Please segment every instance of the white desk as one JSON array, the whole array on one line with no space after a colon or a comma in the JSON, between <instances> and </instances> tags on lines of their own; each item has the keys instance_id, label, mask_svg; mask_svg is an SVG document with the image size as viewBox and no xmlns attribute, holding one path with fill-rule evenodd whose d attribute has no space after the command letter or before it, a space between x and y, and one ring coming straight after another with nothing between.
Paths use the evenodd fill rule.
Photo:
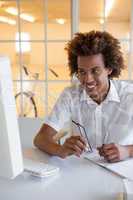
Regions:
<instances>
[{"instance_id":1,"label":"white desk","mask_svg":"<svg viewBox=\"0 0 133 200\"><path fill-rule=\"evenodd\" d=\"M39 179L31 177L24 173L19 176L13 180L7 180L0 178L0 200L116 200L117 194L124 190L123 183L121 179L99 167L94 165L88 161L84 159L80 158L80 159L73 156L64 160L56 157L52 157L48 158L49 162L59 166L61 171L57 177L53 177L46 179ZM21 136L23 148L30 146L32 145L31 138L35 135L37 130L40 126L42 122L41 120L32 120L29 119L25 120L20 120L20 126ZM35 157L39 156L41 159L46 158L44 153L36 152Z\"/></svg>"}]
</instances>

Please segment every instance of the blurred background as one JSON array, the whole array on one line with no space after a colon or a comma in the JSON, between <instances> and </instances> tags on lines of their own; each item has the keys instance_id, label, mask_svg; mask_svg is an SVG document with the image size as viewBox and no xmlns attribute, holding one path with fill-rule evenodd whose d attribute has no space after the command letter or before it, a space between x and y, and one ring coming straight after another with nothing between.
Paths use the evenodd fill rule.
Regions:
<instances>
[{"instance_id":1,"label":"blurred background","mask_svg":"<svg viewBox=\"0 0 133 200\"><path fill-rule=\"evenodd\" d=\"M125 61L127 67L123 72L119 79L126 80L133 80L133 0L56 0L0 0L0 55L7 55L10 59L12 68L12 72L14 87L14 94L16 99L17 111L19 116L30 117L38 117L42 118L47 116L64 87L71 85L71 79L68 68L66 51L64 49L65 45L73 36L75 32L87 32L93 30L104 30L108 31L120 41Z\"/></svg>"}]
</instances>

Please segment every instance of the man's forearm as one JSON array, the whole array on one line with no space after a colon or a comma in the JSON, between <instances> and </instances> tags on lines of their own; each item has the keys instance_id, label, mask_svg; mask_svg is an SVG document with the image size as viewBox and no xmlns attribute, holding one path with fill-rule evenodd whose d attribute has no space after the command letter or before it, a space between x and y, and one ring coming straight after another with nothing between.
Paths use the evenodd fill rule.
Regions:
<instances>
[{"instance_id":1,"label":"man's forearm","mask_svg":"<svg viewBox=\"0 0 133 200\"><path fill-rule=\"evenodd\" d=\"M53 141L46 140L46 141L39 137L40 138L36 137L38 138L35 138L34 143L36 147L45 152L52 155L60 156L60 153L61 145L56 143Z\"/></svg>"},{"instance_id":2,"label":"man's forearm","mask_svg":"<svg viewBox=\"0 0 133 200\"><path fill-rule=\"evenodd\" d=\"M60 156L60 153L61 145L60 145L56 143L50 143L46 145L44 144L43 146L39 146L41 147L39 148L47 153L52 154L50 155Z\"/></svg>"}]
</instances>

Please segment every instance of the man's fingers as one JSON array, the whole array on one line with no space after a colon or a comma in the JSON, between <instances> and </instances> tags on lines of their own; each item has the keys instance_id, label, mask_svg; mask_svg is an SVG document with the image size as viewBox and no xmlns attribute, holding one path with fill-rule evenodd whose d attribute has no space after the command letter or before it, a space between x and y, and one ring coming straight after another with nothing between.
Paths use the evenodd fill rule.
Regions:
<instances>
[{"instance_id":1,"label":"man's fingers","mask_svg":"<svg viewBox=\"0 0 133 200\"><path fill-rule=\"evenodd\" d=\"M105 156L104 156L106 160L110 161L116 159L118 159L118 154L113 152L113 153L106 154Z\"/></svg>"},{"instance_id":2,"label":"man's fingers","mask_svg":"<svg viewBox=\"0 0 133 200\"><path fill-rule=\"evenodd\" d=\"M99 151L100 156L104 156L104 153L102 147L97 147L98 153Z\"/></svg>"},{"instance_id":3,"label":"man's fingers","mask_svg":"<svg viewBox=\"0 0 133 200\"><path fill-rule=\"evenodd\" d=\"M86 145L86 141L84 137L77 135L79 136L72 136L70 139L70 140L79 141L83 144Z\"/></svg>"},{"instance_id":4,"label":"man's fingers","mask_svg":"<svg viewBox=\"0 0 133 200\"><path fill-rule=\"evenodd\" d=\"M120 161L118 157L115 157L109 160L107 161L111 163L112 163Z\"/></svg>"},{"instance_id":5,"label":"man's fingers","mask_svg":"<svg viewBox=\"0 0 133 200\"><path fill-rule=\"evenodd\" d=\"M115 148L116 150L117 146L113 143L109 143L111 144L103 144L102 147L103 151L113 149Z\"/></svg>"},{"instance_id":6,"label":"man's fingers","mask_svg":"<svg viewBox=\"0 0 133 200\"><path fill-rule=\"evenodd\" d=\"M117 144L112 143L110 144L105 144L100 147L97 148L99 152L100 155L104 157L107 161L112 163L113 162L117 162L121 160L123 160L129 157L129 152L127 147L125 146L124 146Z\"/></svg>"},{"instance_id":7,"label":"man's fingers","mask_svg":"<svg viewBox=\"0 0 133 200\"><path fill-rule=\"evenodd\" d=\"M67 139L66 140L64 144L64 146L66 149L67 150L71 153L76 155L79 156L82 154L85 149L86 145L84 141L81 137L82 136L73 136Z\"/></svg>"},{"instance_id":8,"label":"man's fingers","mask_svg":"<svg viewBox=\"0 0 133 200\"><path fill-rule=\"evenodd\" d=\"M118 154L118 150L116 149L110 149L108 150L103 150L103 153L105 156L109 156L114 154Z\"/></svg>"},{"instance_id":9,"label":"man's fingers","mask_svg":"<svg viewBox=\"0 0 133 200\"><path fill-rule=\"evenodd\" d=\"M111 148L112 146L109 146L111 147L107 149L103 149L103 155L105 159L109 162L116 162L120 160L120 155L118 149L117 150L116 146L113 146L113 148Z\"/></svg>"},{"instance_id":10,"label":"man's fingers","mask_svg":"<svg viewBox=\"0 0 133 200\"><path fill-rule=\"evenodd\" d=\"M66 140L62 146L62 151L65 156L63 157L66 157L68 155L76 154L74 155L79 156L86 150L87 143L85 138L79 135L75 135L77 136L72 136L66 139Z\"/></svg>"},{"instance_id":11,"label":"man's fingers","mask_svg":"<svg viewBox=\"0 0 133 200\"><path fill-rule=\"evenodd\" d=\"M82 150L84 150L86 145L84 144L79 140L74 140L69 142L71 143L69 144L76 145Z\"/></svg>"},{"instance_id":12,"label":"man's fingers","mask_svg":"<svg viewBox=\"0 0 133 200\"><path fill-rule=\"evenodd\" d=\"M67 146L65 147L73 151L74 153L75 155L75 153L79 155L81 154L83 150L76 145L77 144L68 143L64 146Z\"/></svg>"},{"instance_id":13,"label":"man's fingers","mask_svg":"<svg viewBox=\"0 0 133 200\"><path fill-rule=\"evenodd\" d=\"M80 136L73 136L69 138L66 140L66 143L69 143L73 145L77 145L81 150L85 150L86 144L85 140L83 140L85 139Z\"/></svg>"}]
</instances>

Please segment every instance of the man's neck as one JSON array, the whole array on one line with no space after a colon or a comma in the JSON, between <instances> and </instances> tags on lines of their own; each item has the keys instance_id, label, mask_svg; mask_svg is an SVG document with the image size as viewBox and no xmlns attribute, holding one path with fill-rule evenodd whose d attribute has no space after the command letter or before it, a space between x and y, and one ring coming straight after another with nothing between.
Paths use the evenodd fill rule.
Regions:
<instances>
[{"instance_id":1,"label":"man's neck","mask_svg":"<svg viewBox=\"0 0 133 200\"><path fill-rule=\"evenodd\" d=\"M94 101L98 104L100 105L106 98L109 92L110 88L110 80L108 83L108 86L106 90L105 89L102 95L101 94L90 98L94 99L92 100Z\"/></svg>"}]
</instances>

